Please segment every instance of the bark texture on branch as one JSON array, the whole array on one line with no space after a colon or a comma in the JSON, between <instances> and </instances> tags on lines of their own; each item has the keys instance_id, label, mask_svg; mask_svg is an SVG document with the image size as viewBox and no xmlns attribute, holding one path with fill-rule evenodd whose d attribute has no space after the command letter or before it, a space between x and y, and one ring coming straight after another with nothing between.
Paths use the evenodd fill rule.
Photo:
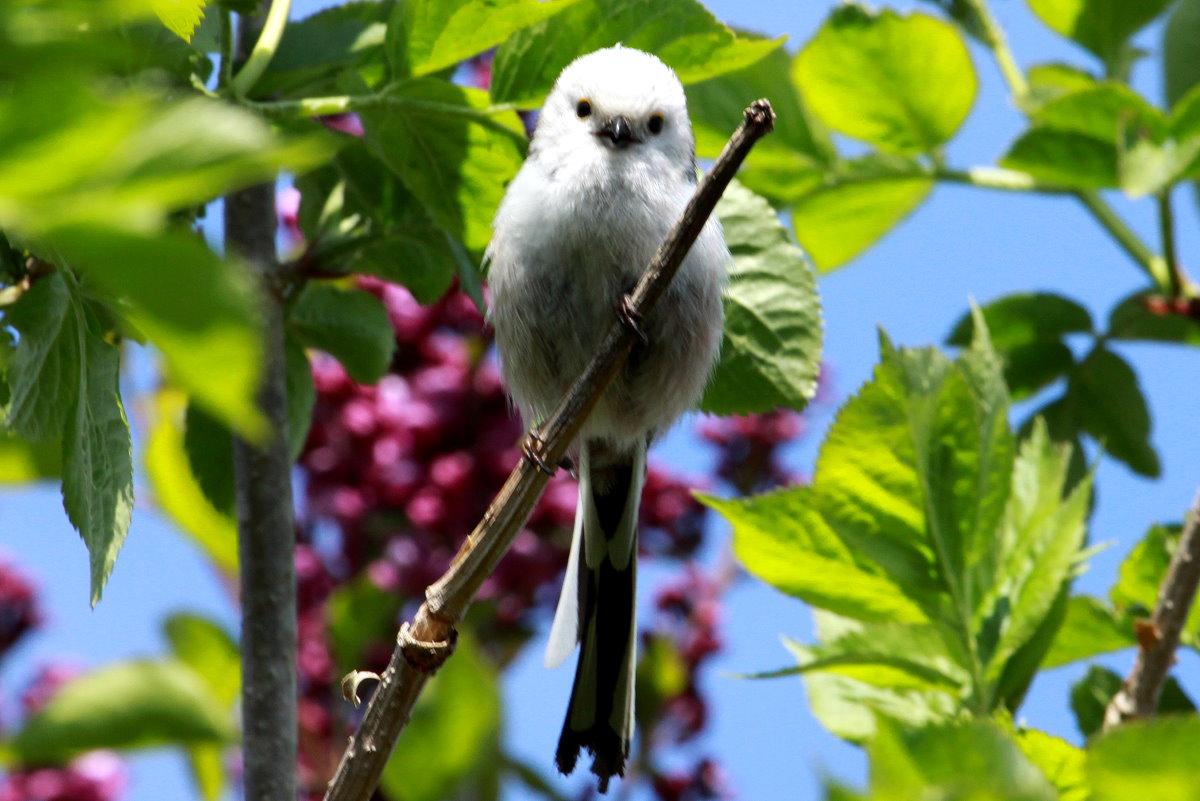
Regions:
<instances>
[{"instance_id":1,"label":"bark texture on branch","mask_svg":"<svg viewBox=\"0 0 1200 801\"><path fill-rule=\"evenodd\" d=\"M1106 708L1103 729L1108 730L1132 719L1151 717L1157 709L1168 673L1175 662L1175 653L1200 582L1200 494L1198 494L1186 518L1180 539L1160 588L1158 598L1145 635L1138 638L1140 645L1134 667Z\"/></svg>"},{"instance_id":2,"label":"bark texture on branch","mask_svg":"<svg viewBox=\"0 0 1200 801\"><path fill-rule=\"evenodd\" d=\"M237 507L240 571L244 799L248 801L296 801L297 691L296 664L297 638L293 510L290 463L287 444L287 402L285 376L282 288L275 243L276 221L274 183L266 183L226 195L224 213L227 255L242 258L252 270L259 292L263 339L263 368L258 403L269 424L270 437L257 445L234 436L233 465ZM243 58L257 38L261 17L244 15L237 50Z\"/></svg>"},{"instance_id":3,"label":"bark texture on branch","mask_svg":"<svg viewBox=\"0 0 1200 801\"><path fill-rule=\"evenodd\" d=\"M446 573L426 591L426 601L400 633L389 664L326 792L325 801L367 801L374 790L384 767L427 679L451 654L456 637L455 625L462 619L480 587L504 555L540 497L551 476L528 457L519 462L473 532L466 539ZM759 99L746 109L743 122L731 138L631 294L631 308L636 318L650 315L733 176L756 141L773 129L774 113L768 101ZM638 336L629 327L617 322L615 318L596 355L548 420L532 434L529 443L543 465L558 465L586 418L627 358Z\"/></svg>"}]
</instances>

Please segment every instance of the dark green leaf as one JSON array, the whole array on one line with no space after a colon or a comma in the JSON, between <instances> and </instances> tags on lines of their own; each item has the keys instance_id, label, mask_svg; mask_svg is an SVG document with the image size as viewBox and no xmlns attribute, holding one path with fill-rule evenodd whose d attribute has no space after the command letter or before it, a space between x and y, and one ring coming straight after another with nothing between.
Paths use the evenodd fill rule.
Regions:
<instances>
[{"instance_id":1,"label":"dark green leaf","mask_svg":"<svg viewBox=\"0 0 1200 801\"><path fill-rule=\"evenodd\" d=\"M1088 311L1078 303L1062 296L1046 293L1029 293L1004 296L981 307L993 345L1001 351L1036 342L1058 340L1066 334L1092 331L1092 320ZM974 329L973 316L966 312L956 323L947 339L948 344L963 346L972 340Z\"/></svg>"},{"instance_id":2,"label":"dark green leaf","mask_svg":"<svg viewBox=\"0 0 1200 801\"><path fill-rule=\"evenodd\" d=\"M157 746L231 742L235 731L227 708L218 702L203 680L190 668L176 661L142 661L121 662L86 674L64 685L40 711L27 720L11 741L12 751L25 763L55 763L95 748L130 749Z\"/></svg>"},{"instance_id":3,"label":"dark green leaf","mask_svg":"<svg viewBox=\"0 0 1200 801\"><path fill-rule=\"evenodd\" d=\"M1129 723L1099 737L1089 745L1086 771L1095 801L1124 801L1141 798L1157 801L1195 801L1200 781L1200 765L1195 758L1200 746L1200 718L1189 715L1167 717Z\"/></svg>"},{"instance_id":4,"label":"dark green leaf","mask_svg":"<svg viewBox=\"0 0 1200 801\"><path fill-rule=\"evenodd\" d=\"M309 282L289 310L288 325L299 341L309 347L320 349L336 357L355 381L366 384L376 383L387 372L395 346L395 333L383 304L374 294L358 289L343 289L323 283Z\"/></svg>"},{"instance_id":5,"label":"dark green leaf","mask_svg":"<svg viewBox=\"0 0 1200 801\"><path fill-rule=\"evenodd\" d=\"M696 0L582 0L565 11L517 33L501 45L496 54L492 91L495 100L530 107L538 105L564 67L578 56L618 43L656 54L677 73L683 84L693 83L749 66L778 47L782 40L761 40L735 35Z\"/></svg>"},{"instance_id":6,"label":"dark green leaf","mask_svg":"<svg viewBox=\"0 0 1200 801\"><path fill-rule=\"evenodd\" d=\"M1180 0L1169 17L1165 29L1162 60L1166 97L1169 104L1174 106L1195 87L1200 84L1200 5L1197 0Z\"/></svg>"},{"instance_id":7,"label":"dark green leaf","mask_svg":"<svg viewBox=\"0 0 1200 801\"><path fill-rule=\"evenodd\" d=\"M231 517L234 512L234 487L232 473L232 440L229 430L195 403L189 402L186 410L184 428L184 446L191 471L205 496L216 510Z\"/></svg>"},{"instance_id":8,"label":"dark green leaf","mask_svg":"<svg viewBox=\"0 0 1200 801\"><path fill-rule=\"evenodd\" d=\"M8 423L19 434L34 439L62 438L63 503L68 516L88 547L91 567L91 599L96 604L128 529L133 501L131 439L118 386L119 350L105 339L105 332L90 303L77 297L61 272L41 278L12 308L8 320L21 334L8 374L12 395Z\"/></svg>"},{"instance_id":9,"label":"dark green leaf","mask_svg":"<svg viewBox=\"0 0 1200 801\"><path fill-rule=\"evenodd\" d=\"M405 599L399 593L382 591L364 574L336 588L329 597L328 612L330 648L337 669L343 673L375 664L382 657L385 661L394 643L392 634L397 627L397 619Z\"/></svg>"},{"instance_id":10,"label":"dark green leaf","mask_svg":"<svg viewBox=\"0 0 1200 801\"><path fill-rule=\"evenodd\" d=\"M395 4L389 0L382 2L358 0L322 10L304 19L289 22L273 58L254 88L255 95L265 97L274 95L291 96L315 95L321 93L341 93L336 77L346 71L373 65L381 74L384 60L384 44L388 19Z\"/></svg>"},{"instance_id":11,"label":"dark green leaf","mask_svg":"<svg viewBox=\"0 0 1200 801\"><path fill-rule=\"evenodd\" d=\"M1121 357L1103 347L1097 347L1080 364L1071 377L1069 390L1074 402L1073 407L1083 428L1102 445L1108 454L1124 463L1141 475L1156 477L1160 470L1158 455L1150 442L1151 422L1149 412L1134 371Z\"/></svg>"},{"instance_id":12,"label":"dark green leaf","mask_svg":"<svg viewBox=\"0 0 1200 801\"><path fill-rule=\"evenodd\" d=\"M1147 293L1136 293L1122 300L1110 313L1108 323L1108 335L1113 339L1154 341L1193 345L1200 345L1200 323L1183 315L1167 313L1153 313L1147 306Z\"/></svg>"},{"instance_id":13,"label":"dark green leaf","mask_svg":"<svg viewBox=\"0 0 1200 801\"><path fill-rule=\"evenodd\" d=\"M1073 40L1097 55L1106 65L1116 64L1120 59L1127 40L1166 8L1172 0L1138 0L1134 3L1127 0L1028 0L1030 7L1047 25L1060 34Z\"/></svg>"},{"instance_id":14,"label":"dark green leaf","mask_svg":"<svg viewBox=\"0 0 1200 801\"><path fill-rule=\"evenodd\" d=\"M368 143L376 154L397 175L411 193L421 201L437 225L463 242L469 250L481 251L490 240L492 219L508 183L521 165L521 152L517 143L524 140L524 126L513 111L490 112L488 94L435 79L415 79L391 86L386 104L362 113Z\"/></svg>"},{"instance_id":15,"label":"dark green leaf","mask_svg":"<svg viewBox=\"0 0 1200 801\"><path fill-rule=\"evenodd\" d=\"M456 64L506 41L516 32L548 18L575 4L579 0L552 0L546 3L535 0L406 0L399 4L391 22L388 41L389 59L397 74L412 76L424 75Z\"/></svg>"},{"instance_id":16,"label":"dark green leaf","mask_svg":"<svg viewBox=\"0 0 1200 801\"><path fill-rule=\"evenodd\" d=\"M966 45L954 26L924 14L901 16L889 10L874 15L855 3L838 7L817 34L800 53L795 63L794 78L814 112L830 127L893 153L909 154L932 151L951 138L969 114L978 87Z\"/></svg>"},{"instance_id":17,"label":"dark green leaf","mask_svg":"<svg viewBox=\"0 0 1200 801\"><path fill-rule=\"evenodd\" d=\"M1105 710L1109 702L1122 685L1122 678L1112 670L1094 664L1089 669L1086 675L1072 685L1070 693L1070 704L1075 717L1077 728L1087 738L1098 732L1103 724Z\"/></svg>"},{"instance_id":18,"label":"dark green leaf","mask_svg":"<svg viewBox=\"0 0 1200 801\"><path fill-rule=\"evenodd\" d=\"M798 241L822 273L831 270L849 261L871 246L919 206L935 184L915 162L878 156L868 156L858 160L839 164L835 172L815 182L804 180L799 187L803 192L798 197L784 199L793 203L792 212L793 227Z\"/></svg>"},{"instance_id":19,"label":"dark green leaf","mask_svg":"<svg viewBox=\"0 0 1200 801\"><path fill-rule=\"evenodd\" d=\"M808 158L813 167L830 163L837 156L829 134L808 110L795 85L790 79L791 59L785 49L777 48L755 63L738 71L718 76L689 86L687 92L689 109L695 135L697 155L702 158L715 158L742 119L744 109L755 99L765 97L769 99L776 114L776 123L772 135L760 141L750 153L744 169L754 170L770 151L778 151Z\"/></svg>"},{"instance_id":20,"label":"dark green leaf","mask_svg":"<svg viewBox=\"0 0 1200 801\"><path fill-rule=\"evenodd\" d=\"M1005 364L1004 375L1013 400L1018 401L1026 399L1057 380L1069 374L1075 364L1073 354L1069 347L1060 342L1041 342L1028 345L1014 347L1003 354Z\"/></svg>"},{"instance_id":21,"label":"dark green leaf","mask_svg":"<svg viewBox=\"0 0 1200 801\"><path fill-rule=\"evenodd\" d=\"M454 655L431 680L414 709L405 737L397 746L386 766L380 781L380 788L390 796L411 801L439 801L452 795L455 788L476 775L497 770L501 717L500 700L495 672L470 638L460 637Z\"/></svg>"},{"instance_id":22,"label":"dark green leaf","mask_svg":"<svg viewBox=\"0 0 1200 801\"><path fill-rule=\"evenodd\" d=\"M767 202L735 182L728 187L717 208L734 261L731 270L731 282L725 296L725 326L720 358L700 407L715 414L743 414L769 411L777 407L802 409L815 391L819 371L822 325L814 275Z\"/></svg>"}]
</instances>

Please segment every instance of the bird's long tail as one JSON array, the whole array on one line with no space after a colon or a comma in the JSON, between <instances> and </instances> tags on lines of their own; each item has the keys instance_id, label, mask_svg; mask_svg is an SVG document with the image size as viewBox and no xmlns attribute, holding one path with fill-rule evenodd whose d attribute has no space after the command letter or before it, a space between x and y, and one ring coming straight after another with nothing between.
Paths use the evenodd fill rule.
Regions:
<instances>
[{"instance_id":1,"label":"bird's long tail","mask_svg":"<svg viewBox=\"0 0 1200 801\"><path fill-rule=\"evenodd\" d=\"M578 641L582 645L566 717L556 753L556 767L566 775L574 769L581 747L593 754L592 772L599 777L599 791L605 792L611 775L623 775L633 729L634 671L636 660L636 629L635 608L638 508L645 475L645 445L617 453L606 443L586 441L581 449L579 499L570 559L545 658L548 668L563 663Z\"/></svg>"}]
</instances>

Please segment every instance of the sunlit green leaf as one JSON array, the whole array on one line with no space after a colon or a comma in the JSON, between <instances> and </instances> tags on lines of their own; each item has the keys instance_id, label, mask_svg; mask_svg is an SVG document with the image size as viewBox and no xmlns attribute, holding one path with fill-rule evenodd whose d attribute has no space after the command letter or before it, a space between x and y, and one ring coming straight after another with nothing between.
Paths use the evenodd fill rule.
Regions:
<instances>
[{"instance_id":1,"label":"sunlit green leaf","mask_svg":"<svg viewBox=\"0 0 1200 801\"><path fill-rule=\"evenodd\" d=\"M795 198L788 198L792 203L792 221L797 240L822 273L841 266L866 250L917 208L933 188L934 182L913 163L869 156L862 159L840 164L835 172L824 176L817 182L803 184L804 192Z\"/></svg>"},{"instance_id":2,"label":"sunlit green leaf","mask_svg":"<svg viewBox=\"0 0 1200 801\"><path fill-rule=\"evenodd\" d=\"M190 667L207 683L217 700L231 708L238 696L241 685L241 665L238 644L226 630L213 620L196 614L177 612L169 616L164 622L164 630L174 657Z\"/></svg>"},{"instance_id":3,"label":"sunlit green leaf","mask_svg":"<svg viewBox=\"0 0 1200 801\"><path fill-rule=\"evenodd\" d=\"M203 17L207 0L153 0L152 5L156 14L162 23L175 34L185 41L190 41L195 30Z\"/></svg>"},{"instance_id":4,"label":"sunlit green leaf","mask_svg":"<svg viewBox=\"0 0 1200 801\"><path fill-rule=\"evenodd\" d=\"M551 0L547 3L536 0L407 0L398 4L390 25L389 38L389 58L395 70L402 75L420 76L454 65L505 41L518 31L550 17L575 4L579 0Z\"/></svg>"},{"instance_id":5,"label":"sunlit green leaf","mask_svg":"<svg viewBox=\"0 0 1200 801\"><path fill-rule=\"evenodd\" d=\"M1140 617L1149 617L1156 604L1160 586L1165 578L1170 561L1178 545L1180 534L1180 526L1152 525L1130 552L1120 567L1118 580L1110 590L1110 599L1118 611ZM1193 605L1181 633L1181 642L1194 647L1200 646L1200 604Z\"/></svg>"},{"instance_id":6,"label":"sunlit green leaf","mask_svg":"<svg viewBox=\"0 0 1200 801\"><path fill-rule=\"evenodd\" d=\"M486 93L434 79L413 79L392 86L385 105L362 112L367 140L373 150L423 204L438 226L455 236L471 250L482 251L490 239L492 220L506 186L521 165L521 151L517 143L524 140L524 127L514 112L489 112L490 101Z\"/></svg>"},{"instance_id":7,"label":"sunlit green leaf","mask_svg":"<svg viewBox=\"0 0 1200 801\"><path fill-rule=\"evenodd\" d=\"M1034 729L1020 729L1015 734L1015 740L1025 757L1037 766L1058 792L1057 801L1088 801L1090 796L1085 777L1085 752L1064 740Z\"/></svg>"},{"instance_id":8,"label":"sunlit green leaf","mask_svg":"<svg viewBox=\"0 0 1200 801\"><path fill-rule=\"evenodd\" d=\"M1066 616L1042 665L1047 669L1136 645L1132 622L1119 615L1098 599L1087 596L1075 596L1069 600Z\"/></svg>"},{"instance_id":9,"label":"sunlit green leaf","mask_svg":"<svg viewBox=\"0 0 1200 801\"><path fill-rule=\"evenodd\" d=\"M56 762L95 748L130 749L166 745L185 745L229 742L234 734L231 717L224 705L219 703L203 680L190 668L180 662L141 660L117 663L86 674L64 685L40 711L26 720L10 743L14 753L26 763Z\"/></svg>"},{"instance_id":10,"label":"sunlit green leaf","mask_svg":"<svg viewBox=\"0 0 1200 801\"><path fill-rule=\"evenodd\" d=\"M226 499L228 505L218 510L201 488L193 472L184 443L186 396L177 390L164 389L157 394L154 401L154 414L144 453L146 474L153 492L156 506L197 543L218 568L230 576L236 574L238 561L236 524L229 512L232 507L232 497ZM232 469L231 451L226 447L225 472Z\"/></svg>"},{"instance_id":11,"label":"sunlit green leaf","mask_svg":"<svg viewBox=\"0 0 1200 801\"><path fill-rule=\"evenodd\" d=\"M677 73L683 84L693 83L749 66L778 47L782 40L764 40L739 36L721 23L696 0L582 0L560 14L518 32L501 45L495 57L492 90L495 100L530 107L539 104L563 68L577 57L601 48L620 44L656 54Z\"/></svg>"},{"instance_id":12,"label":"sunlit green leaf","mask_svg":"<svg viewBox=\"0 0 1200 801\"><path fill-rule=\"evenodd\" d=\"M940 798L984 801L990 799L1009 801L1057 801L1058 795L1043 773L1024 755L1018 745L998 725L985 721L944 724L920 729L903 728L893 723L882 724L878 734L868 747L872 765L871 780L872 797L878 801L908 801L919 798Z\"/></svg>"},{"instance_id":13,"label":"sunlit green leaf","mask_svg":"<svg viewBox=\"0 0 1200 801\"><path fill-rule=\"evenodd\" d=\"M1128 38L1151 21L1170 4L1170 0L1072 0L1028 0L1029 6L1047 25L1060 34L1075 41L1092 52L1107 64L1117 62Z\"/></svg>"},{"instance_id":14,"label":"sunlit green leaf","mask_svg":"<svg viewBox=\"0 0 1200 801\"><path fill-rule=\"evenodd\" d=\"M906 154L932 151L949 139L963 123L973 103L978 85L966 45L954 26L933 17L916 13L904 16L888 10L875 14L854 3L837 7L819 32L803 49L795 62L794 77L809 105L822 121L839 131L890 152Z\"/></svg>"},{"instance_id":15,"label":"sunlit green leaf","mask_svg":"<svg viewBox=\"0 0 1200 801\"><path fill-rule=\"evenodd\" d=\"M1080 189L1095 189L1115 187L1119 184L1116 148L1114 144L1098 140L1085 134L1048 128L1034 128L1023 134L1010 148L1000 162L1001 166L1024 172L1045 183Z\"/></svg>"},{"instance_id":16,"label":"sunlit green leaf","mask_svg":"<svg viewBox=\"0 0 1200 801\"><path fill-rule=\"evenodd\" d=\"M769 411L777 407L802 409L815 391L820 365L822 322L813 272L767 202L735 182L728 187L716 210L735 261L730 269L730 283L725 296L725 326L719 361L701 403L702 410L718 414L743 414Z\"/></svg>"},{"instance_id":17,"label":"sunlit green leaf","mask_svg":"<svg viewBox=\"0 0 1200 801\"><path fill-rule=\"evenodd\" d=\"M1127 801L1132 798L1143 798L1158 801L1195 801L1200 783L1200 765L1195 758L1200 745L1200 717L1192 716L1167 717L1129 723L1099 737L1089 746L1086 770L1094 801Z\"/></svg>"}]
</instances>

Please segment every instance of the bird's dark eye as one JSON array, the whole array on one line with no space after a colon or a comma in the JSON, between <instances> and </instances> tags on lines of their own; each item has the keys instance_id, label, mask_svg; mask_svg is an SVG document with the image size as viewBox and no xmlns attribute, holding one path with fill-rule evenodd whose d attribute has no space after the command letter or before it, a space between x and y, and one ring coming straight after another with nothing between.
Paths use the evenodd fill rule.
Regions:
<instances>
[{"instance_id":1,"label":"bird's dark eye","mask_svg":"<svg viewBox=\"0 0 1200 801\"><path fill-rule=\"evenodd\" d=\"M578 101L576 108L577 115L581 118L585 118L591 115L592 111L592 107L590 101L585 98Z\"/></svg>"},{"instance_id":2,"label":"bird's dark eye","mask_svg":"<svg viewBox=\"0 0 1200 801\"><path fill-rule=\"evenodd\" d=\"M657 135L663 130L664 124L664 117L661 113L656 113L651 115L648 122L648 128L651 133Z\"/></svg>"}]
</instances>

